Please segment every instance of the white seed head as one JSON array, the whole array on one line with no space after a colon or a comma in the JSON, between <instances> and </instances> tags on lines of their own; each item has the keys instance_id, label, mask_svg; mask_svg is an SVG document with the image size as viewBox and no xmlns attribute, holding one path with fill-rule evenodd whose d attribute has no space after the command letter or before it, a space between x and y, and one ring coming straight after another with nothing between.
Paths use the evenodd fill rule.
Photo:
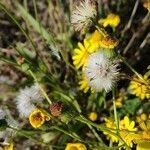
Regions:
<instances>
[{"instance_id":1,"label":"white seed head","mask_svg":"<svg viewBox=\"0 0 150 150\"><path fill-rule=\"evenodd\" d=\"M15 82L11 80L8 76L0 75L0 84L4 84L13 85L14 83Z\"/></svg>"},{"instance_id":2,"label":"white seed head","mask_svg":"<svg viewBox=\"0 0 150 150\"><path fill-rule=\"evenodd\" d=\"M87 65L85 69L85 73L88 79L89 86L90 86L96 91L102 91L103 89L107 92L111 90L118 77L119 73L117 68L119 64L114 61L109 60L102 52L97 52L92 54L91 54L88 60Z\"/></svg>"},{"instance_id":3,"label":"white seed head","mask_svg":"<svg viewBox=\"0 0 150 150\"><path fill-rule=\"evenodd\" d=\"M6 113L1 107L0 109L0 120L5 118L6 114Z\"/></svg>"},{"instance_id":4,"label":"white seed head","mask_svg":"<svg viewBox=\"0 0 150 150\"><path fill-rule=\"evenodd\" d=\"M80 31L84 32L93 24L93 20L95 19L97 15L96 4L95 0L91 1L92 0L83 0L82 2L81 0L79 6L76 6L74 10L72 12L71 18L71 22L74 27L75 31Z\"/></svg>"},{"instance_id":5,"label":"white seed head","mask_svg":"<svg viewBox=\"0 0 150 150\"><path fill-rule=\"evenodd\" d=\"M9 145L10 144L10 140L12 136L14 136L16 132L12 129L8 128L5 129L7 130L1 131L0 132L0 139L1 139L5 140L0 144L5 145Z\"/></svg>"},{"instance_id":6,"label":"white seed head","mask_svg":"<svg viewBox=\"0 0 150 150\"><path fill-rule=\"evenodd\" d=\"M18 112L19 110L20 117L28 117L31 112L35 109L36 109L35 103L41 102L43 99L43 97L40 89L38 85L34 85L30 87L25 87L24 89L20 90L20 94L17 96L16 101Z\"/></svg>"},{"instance_id":7,"label":"white seed head","mask_svg":"<svg viewBox=\"0 0 150 150\"><path fill-rule=\"evenodd\" d=\"M11 114L9 110L6 108L0 108L0 120L3 119L5 119L6 123L7 121L8 126L15 128L19 128L20 125L19 124L16 120L15 121Z\"/></svg>"}]
</instances>

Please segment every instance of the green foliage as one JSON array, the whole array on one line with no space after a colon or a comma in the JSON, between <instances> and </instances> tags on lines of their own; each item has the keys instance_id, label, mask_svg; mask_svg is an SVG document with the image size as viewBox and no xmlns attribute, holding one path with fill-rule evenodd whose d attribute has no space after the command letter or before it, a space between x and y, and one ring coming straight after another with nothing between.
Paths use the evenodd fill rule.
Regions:
<instances>
[{"instance_id":1,"label":"green foliage","mask_svg":"<svg viewBox=\"0 0 150 150\"><path fill-rule=\"evenodd\" d=\"M127 114L131 115L135 115L137 110L138 110L139 106L140 106L141 102L139 98L135 98L133 99L129 99L125 100L125 102L123 106L122 106L118 112L119 116L125 116Z\"/></svg>"},{"instance_id":2,"label":"green foliage","mask_svg":"<svg viewBox=\"0 0 150 150\"><path fill-rule=\"evenodd\" d=\"M49 31L45 31L47 30L43 27L42 26L39 22L30 15L30 13L28 13L28 11L19 4L18 3L18 8L21 13L26 21L27 18L27 21L40 35L46 40L49 45L53 55L55 55L59 60L60 58L59 51L57 46L54 40L54 37L49 33L47 32Z\"/></svg>"},{"instance_id":3,"label":"green foliage","mask_svg":"<svg viewBox=\"0 0 150 150\"><path fill-rule=\"evenodd\" d=\"M85 12L93 5L98 14L96 22L91 19L87 20L94 24L84 33L74 31L70 19L74 9L79 8L75 7L76 2L68 0L47 0L39 1L33 0L29 2L26 0L22 1L18 0L2 0L0 3L0 91L0 106L7 106L9 110L11 123L17 120L20 126L13 127L9 126L12 130L13 135L7 138L15 139L16 144L15 149L20 144L24 148L22 145L32 144L26 149L36 149L36 146L31 141L37 143L40 150L52 150L65 149L67 143L81 143L85 145L88 150L116 150L124 148L131 149L125 140L129 137L124 138L120 133L119 121L126 116L129 116L127 126L130 126L130 122L134 121L138 134L141 134L142 132L136 119L139 112L149 113L150 103L145 98L142 102L139 98L130 98L130 94L127 85L132 79L132 73L142 80L145 80L140 73L145 72L144 68L137 68L138 72L130 64L138 65L145 56L149 34L147 34L148 26L149 13L137 13L137 6L143 4L138 1L130 1L124 0L107 2L99 1L98 5L92 1L84 13L79 12L74 14L79 15L75 19L82 25L86 25L81 19L87 18L90 13ZM79 88L77 75L85 74L86 62L91 54L89 51L85 51L90 47L83 48L78 42L83 43L84 39L90 39L95 30L101 30L107 32L102 34L100 39L94 38L93 47L97 44L103 43L105 48L99 46L97 50L101 51L104 55L113 65L121 61L123 65L120 65L120 70L116 67L116 72L120 72L120 76L115 76L120 80L124 79L126 83L119 83L118 88L113 82L109 84L113 91L107 93L103 90L100 92L94 92L88 91L85 95ZM17 109L21 105L25 112L29 105L46 112L50 118L46 120L46 116L42 117L37 113L32 119L36 122L45 121L39 128L33 128L30 124L29 117L31 113L26 117L22 118ZM112 11L121 17L121 23L116 28L109 26L105 28L97 22ZM76 69L74 65L76 63L72 57L74 53L73 49L73 45L80 48L83 52L83 56L79 58L78 62L82 62L82 58L87 57L85 60L85 66L81 69ZM102 70L101 65L96 64L99 68L95 70L96 74L91 80L98 76L96 75L103 71L103 76L107 76L111 72L110 68ZM0 122L0 131L5 131L8 125L4 118ZM39 102L39 97L32 99L38 92L31 88L33 84L37 85L38 91L43 100ZM61 102L63 107L56 105L53 108L54 114L50 108L51 104ZM107 136L114 136L118 139L118 143L113 143L113 140ZM113 48L108 47L115 42L120 44ZM143 84L149 88L149 82L144 81ZM17 98L21 99L20 104L16 103ZM93 114L96 116L90 118L88 114ZM90 86L88 81L83 87L87 85ZM76 6L81 6L77 4L83 1L78 1ZM76 49L77 53L82 53L82 52ZM124 145L118 145L119 141ZM108 119L108 126L105 119ZM148 65L142 64L142 67ZM150 74L149 70L146 75ZM23 97L19 98L22 93ZM6 76L10 78L2 78ZM14 82L9 82L10 79ZM130 120L130 115L133 118ZM26 138L31 140L26 141ZM109 19L113 22L115 20ZM85 13L86 16L82 17ZM32 94L28 91L31 90ZM116 100L121 99L119 102ZM25 104L27 101L27 107ZM105 134L107 131L108 135Z\"/></svg>"},{"instance_id":4,"label":"green foliage","mask_svg":"<svg viewBox=\"0 0 150 150\"><path fill-rule=\"evenodd\" d=\"M1 119L0 122L0 131L4 131L8 126L7 127L7 123L5 119Z\"/></svg>"}]
</instances>

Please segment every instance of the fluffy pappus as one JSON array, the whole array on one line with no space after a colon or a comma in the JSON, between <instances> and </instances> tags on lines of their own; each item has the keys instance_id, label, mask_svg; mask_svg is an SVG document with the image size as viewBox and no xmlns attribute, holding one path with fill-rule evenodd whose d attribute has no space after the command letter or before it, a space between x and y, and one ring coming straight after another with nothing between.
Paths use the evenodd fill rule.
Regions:
<instances>
[{"instance_id":1,"label":"fluffy pappus","mask_svg":"<svg viewBox=\"0 0 150 150\"><path fill-rule=\"evenodd\" d=\"M89 85L90 86L96 91L102 91L103 89L107 92L111 90L118 77L119 73L118 65L119 65L116 60L113 60L113 61L109 59L100 51L92 54L91 55L88 60L87 65L85 68L85 74L87 77Z\"/></svg>"},{"instance_id":2,"label":"fluffy pappus","mask_svg":"<svg viewBox=\"0 0 150 150\"><path fill-rule=\"evenodd\" d=\"M30 87L26 87L23 89L21 89L19 94L16 99L17 108L20 115L20 117L28 117L31 112L35 109L36 109L36 108L35 104L42 101L43 100L43 96L40 89L38 85L34 85Z\"/></svg>"},{"instance_id":3,"label":"fluffy pappus","mask_svg":"<svg viewBox=\"0 0 150 150\"><path fill-rule=\"evenodd\" d=\"M74 27L75 31L79 31L84 32L93 24L93 20L96 18L97 14L97 8L96 1L92 0L94 1L88 0L82 0L84 1L80 1L79 6L77 6L73 9L71 17L71 23Z\"/></svg>"}]
</instances>

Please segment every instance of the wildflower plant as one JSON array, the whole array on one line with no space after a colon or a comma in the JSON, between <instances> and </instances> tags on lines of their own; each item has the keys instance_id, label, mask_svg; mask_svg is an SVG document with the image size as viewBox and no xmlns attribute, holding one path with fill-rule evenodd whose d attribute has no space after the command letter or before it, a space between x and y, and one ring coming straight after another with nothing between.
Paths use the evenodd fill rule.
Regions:
<instances>
[{"instance_id":1,"label":"wildflower plant","mask_svg":"<svg viewBox=\"0 0 150 150\"><path fill-rule=\"evenodd\" d=\"M147 48L148 43L149 33L147 35L148 26L149 12L144 16L146 10L142 10L143 14L136 15L138 5L142 5L149 10L148 6L149 2L145 0L142 4L137 0L136 2L114 1L106 2L94 0L68 1L53 1L49 0L39 1L32 0L30 3L26 1L22 2L18 0L15 1L9 0L7 4L5 0L0 1L0 35L0 102L1 106L0 111L0 145L4 150L23 149L32 149L55 150L59 149L72 150L97 150L101 149L105 150L114 149L134 149L141 150L150 149L150 123L149 119L150 79L150 66L147 71L143 70L148 66L147 61L143 62L145 68L136 67L137 60L145 56L143 51ZM127 6L132 9L127 10ZM128 14L131 14L130 19ZM143 41L142 43L137 43Z\"/></svg>"}]
</instances>

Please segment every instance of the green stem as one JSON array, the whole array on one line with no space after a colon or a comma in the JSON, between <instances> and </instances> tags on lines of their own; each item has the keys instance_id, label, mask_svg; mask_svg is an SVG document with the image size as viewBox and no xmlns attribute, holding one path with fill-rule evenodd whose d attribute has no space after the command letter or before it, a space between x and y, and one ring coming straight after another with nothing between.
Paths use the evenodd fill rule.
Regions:
<instances>
[{"instance_id":1,"label":"green stem","mask_svg":"<svg viewBox=\"0 0 150 150\"><path fill-rule=\"evenodd\" d=\"M128 63L124 57L122 57L119 53L118 56L130 70L134 73L135 73L136 76L140 79L146 82L147 83L141 75Z\"/></svg>"},{"instance_id":2,"label":"green stem","mask_svg":"<svg viewBox=\"0 0 150 150\"><path fill-rule=\"evenodd\" d=\"M118 119L116 106L115 97L115 89L114 87L112 91L113 97L113 102L114 116L117 129L117 133L119 129L119 123Z\"/></svg>"},{"instance_id":3,"label":"green stem","mask_svg":"<svg viewBox=\"0 0 150 150\"><path fill-rule=\"evenodd\" d=\"M38 82L38 80L35 75L30 69L29 72L34 79L35 81L38 85L43 95L47 100L49 103L49 104L53 104L52 103L50 99L47 94L42 87Z\"/></svg>"},{"instance_id":4,"label":"green stem","mask_svg":"<svg viewBox=\"0 0 150 150\"><path fill-rule=\"evenodd\" d=\"M75 118L75 119L85 124L93 126L100 130L100 131L107 132L107 133L112 135L116 137L121 141L126 144L125 145L129 150L130 148L122 138L123 137L119 137L121 136L115 133L116 130L114 129L110 129L105 127L101 125L98 125L85 118L85 117L81 115Z\"/></svg>"},{"instance_id":5,"label":"green stem","mask_svg":"<svg viewBox=\"0 0 150 150\"><path fill-rule=\"evenodd\" d=\"M85 143L80 137L69 132L60 128L56 126L52 126L54 127L50 127L57 130L75 139L78 141L83 142L81 143Z\"/></svg>"},{"instance_id":6,"label":"green stem","mask_svg":"<svg viewBox=\"0 0 150 150\"><path fill-rule=\"evenodd\" d=\"M61 146L57 146L51 145L48 143L34 139L36 138L28 134L28 131L26 134L26 131L24 131L11 127L10 128L15 131L16 131L18 135L26 137L26 138L30 139L35 142L39 144L44 144L44 145L49 147L50 146L56 148L64 149L63 148L65 147Z\"/></svg>"},{"instance_id":7,"label":"green stem","mask_svg":"<svg viewBox=\"0 0 150 150\"><path fill-rule=\"evenodd\" d=\"M88 126L91 130L99 142L105 145L103 141L100 137L96 131L92 126L88 124Z\"/></svg>"}]
</instances>

